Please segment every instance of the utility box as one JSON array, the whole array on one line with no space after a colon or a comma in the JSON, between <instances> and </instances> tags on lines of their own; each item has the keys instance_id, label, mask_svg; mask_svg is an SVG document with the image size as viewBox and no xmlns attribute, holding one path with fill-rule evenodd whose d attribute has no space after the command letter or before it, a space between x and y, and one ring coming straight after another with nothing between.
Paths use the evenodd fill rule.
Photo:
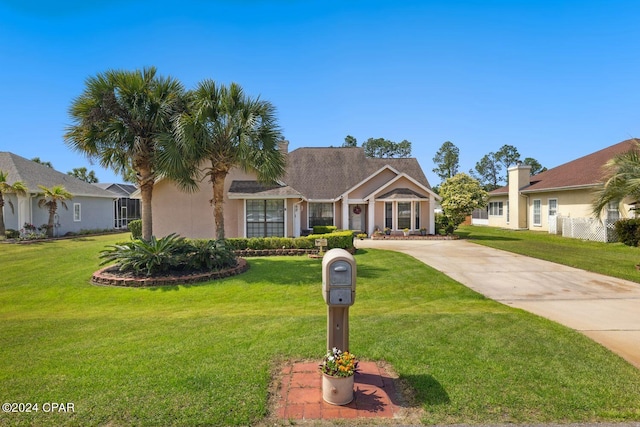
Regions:
<instances>
[{"instance_id":1,"label":"utility box","mask_svg":"<svg viewBox=\"0 0 640 427\"><path fill-rule=\"evenodd\" d=\"M343 351L349 351L349 307L355 303L356 274L356 264L353 255L343 249L330 249L324 256L322 263L322 293L327 306L327 349L337 348Z\"/></svg>"},{"instance_id":2,"label":"utility box","mask_svg":"<svg viewBox=\"0 0 640 427\"><path fill-rule=\"evenodd\" d=\"M354 257L346 250L337 248L329 250L324 256L322 263L322 286L323 296L326 303L331 306L351 306L355 301L356 271L356 265Z\"/></svg>"}]
</instances>

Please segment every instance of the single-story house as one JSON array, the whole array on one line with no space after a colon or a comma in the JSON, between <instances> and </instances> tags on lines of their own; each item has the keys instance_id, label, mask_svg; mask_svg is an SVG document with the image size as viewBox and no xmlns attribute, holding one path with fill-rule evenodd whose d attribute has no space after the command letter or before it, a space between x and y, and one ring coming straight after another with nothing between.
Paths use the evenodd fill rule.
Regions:
<instances>
[{"instance_id":1,"label":"single-story house","mask_svg":"<svg viewBox=\"0 0 640 427\"><path fill-rule=\"evenodd\" d=\"M118 198L115 199L113 204L114 224L114 229L127 229L130 221L136 220L141 218L141 203L140 199L132 198L132 194L138 190L136 186L131 184L113 183L95 183L95 185L114 194Z\"/></svg>"},{"instance_id":2,"label":"single-story house","mask_svg":"<svg viewBox=\"0 0 640 427\"><path fill-rule=\"evenodd\" d=\"M286 173L281 182L267 186L258 182L255 175L236 168L231 171L225 181L224 215L225 215L225 237L300 236L309 233L315 225L332 225L342 229L358 230L370 234L377 228L382 230L386 227L398 231L407 228L416 232L425 227L430 234L435 234L434 207L439 197L433 192L416 158L388 159L366 157L361 147L301 148L288 152L288 142L284 141L279 147L287 154ZM175 232L182 236L194 238L214 238L213 210L210 202L213 188L208 180L201 181L199 190L194 193L181 192L169 179L159 179L153 188L153 235L162 236Z\"/></svg>"},{"instance_id":3,"label":"single-story house","mask_svg":"<svg viewBox=\"0 0 640 427\"><path fill-rule=\"evenodd\" d=\"M617 155L628 151L634 147L636 139L629 139L530 177L530 165L519 164L508 169L508 185L489 192L488 209L488 225L505 228L538 230L558 234L562 233L571 237L592 238L584 234L575 234L576 224L585 224L581 228L593 230L599 226L612 228L611 224L621 217L628 217L632 207L633 200L624 200L610 204L598 220L593 218L591 213L595 190L602 188L605 174L604 165ZM595 238L592 240L610 240L607 238Z\"/></svg>"},{"instance_id":4,"label":"single-story house","mask_svg":"<svg viewBox=\"0 0 640 427\"><path fill-rule=\"evenodd\" d=\"M62 236L69 232L78 232L82 230L113 229L114 220L113 211L113 203L117 196L96 186L69 175L57 171L49 167L9 152L0 152L0 169L8 174L7 183L12 184L17 181L22 181L28 189L27 195L5 194L5 205L3 209L5 225L7 229L21 230L25 223L38 227L48 223L49 215L48 209L39 207L37 194L41 191L38 185L50 188L57 185L62 186L74 196L72 200L65 202L69 209L64 209L59 202L54 225L54 236ZM12 210L7 200L12 202L14 209Z\"/></svg>"}]
</instances>

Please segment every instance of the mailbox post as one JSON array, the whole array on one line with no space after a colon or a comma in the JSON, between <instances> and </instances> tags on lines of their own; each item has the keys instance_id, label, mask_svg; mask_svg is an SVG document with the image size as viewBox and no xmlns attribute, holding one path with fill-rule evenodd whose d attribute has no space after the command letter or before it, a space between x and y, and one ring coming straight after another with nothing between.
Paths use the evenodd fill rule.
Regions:
<instances>
[{"instance_id":1,"label":"mailbox post","mask_svg":"<svg viewBox=\"0 0 640 427\"><path fill-rule=\"evenodd\" d=\"M348 351L349 345L349 307L355 302L356 268L355 258L344 249L335 248L327 251L323 258L322 265L322 287L323 297L327 305L327 349L337 348L343 351Z\"/></svg>"}]
</instances>

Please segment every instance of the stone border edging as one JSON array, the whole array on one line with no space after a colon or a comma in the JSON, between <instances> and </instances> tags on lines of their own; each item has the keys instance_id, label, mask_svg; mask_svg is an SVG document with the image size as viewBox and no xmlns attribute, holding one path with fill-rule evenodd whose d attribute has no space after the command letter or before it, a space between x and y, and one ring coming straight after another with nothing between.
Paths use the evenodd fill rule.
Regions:
<instances>
[{"instance_id":1,"label":"stone border edging","mask_svg":"<svg viewBox=\"0 0 640 427\"><path fill-rule=\"evenodd\" d=\"M191 284L233 276L245 272L249 269L249 265L245 259L239 257L237 266L229 269L202 273L189 274L178 276L162 276L149 278L143 277L121 277L110 272L114 269L114 265L99 270L92 275L91 282L97 285L103 285L125 287L143 287L173 285L184 284Z\"/></svg>"}]
</instances>

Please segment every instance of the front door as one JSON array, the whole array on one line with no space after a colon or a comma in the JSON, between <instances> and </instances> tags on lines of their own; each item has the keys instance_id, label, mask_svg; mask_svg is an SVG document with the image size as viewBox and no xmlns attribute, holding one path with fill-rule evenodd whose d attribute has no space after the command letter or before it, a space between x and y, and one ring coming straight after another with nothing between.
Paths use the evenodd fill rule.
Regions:
<instances>
[{"instance_id":1,"label":"front door","mask_svg":"<svg viewBox=\"0 0 640 427\"><path fill-rule=\"evenodd\" d=\"M366 206L357 204L358 205L349 205L349 229L352 230L365 232L365 216Z\"/></svg>"}]
</instances>

